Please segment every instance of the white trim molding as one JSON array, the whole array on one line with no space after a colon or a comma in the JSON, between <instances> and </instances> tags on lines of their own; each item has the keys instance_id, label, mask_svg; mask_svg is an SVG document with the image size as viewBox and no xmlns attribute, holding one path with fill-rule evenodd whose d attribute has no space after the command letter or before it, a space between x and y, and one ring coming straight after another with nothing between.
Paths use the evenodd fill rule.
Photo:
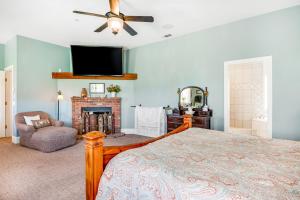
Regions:
<instances>
[{"instance_id":1,"label":"white trim molding","mask_svg":"<svg viewBox=\"0 0 300 200\"><path fill-rule=\"evenodd\" d=\"M20 137L14 136L12 136L12 143L17 144L21 143L20 142Z\"/></svg>"},{"instance_id":2,"label":"white trim molding","mask_svg":"<svg viewBox=\"0 0 300 200\"><path fill-rule=\"evenodd\" d=\"M5 71L0 70L0 137L5 137L5 113L6 115L5 110Z\"/></svg>"},{"instance_id":3,"label":"white trim molding","mask_svg":"<svg viewBox=\"0 0 300 200\"><path fill-rule=\"evenodd\" d=\"M11 90L12 98L12 117L11 122L12 122L11 126L13 131L12 132L12 136L16 136L17 135L17 131L15 125L15 121L14 117L17 113L17 71L15 67L16 66L11 65L11 66L6 67L5 66L4 71L11 71L12 73L12 92Z\"/></svg>"},{"instance_id":4,"label":"white trim molding","mask_svg":"<svg viewBox=\"0 0 300 200\"><path fill-rule=\"evenodd\" d=\"M136 129L132 128L131 129L129 128L125 129L121 129L121 132L127 134L136 134Z\"/></svg>"},{"instance_id":5,"label":"white trim molding","mask_svg":"<svg viewBox=\"0 0 300 200\"><path fill-rule=\"evenodd\" d=\"M224 126L225 132L230 132L230 93L229 66L232 65L242 64L252 62L262 62L264 67L264 72L267 76L267 121L268 119L267 128L267 136L268 138L272 138L272 56L268 56L264 57L260 57L247 59L236 60L224 62Z\"/></svg>"}]
</instances>

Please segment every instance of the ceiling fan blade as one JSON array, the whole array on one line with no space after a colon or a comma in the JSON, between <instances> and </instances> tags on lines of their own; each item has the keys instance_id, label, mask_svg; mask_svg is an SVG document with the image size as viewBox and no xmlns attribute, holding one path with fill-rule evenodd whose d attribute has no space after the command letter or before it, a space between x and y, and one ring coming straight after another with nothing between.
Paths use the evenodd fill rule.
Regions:
<instances>
[{"instance_id":1,"label":"ceiling fan blade","mask_svg":"<svg viewBox=\"0 0 300 200\"><path fill-rule=\"evenodd\" d=\"M154 22L154 18L151 16L124 16L124 20L127 21L143 22Z\"/></svg>"},{"instance_id":2,"label":"ceiling fan blade","mask_svg":"<svg viewBox=\"0 0 300 200\"><path fill-rule=\"evenodd\" d=\"M73 10L73 13L86 15L100 17L107 18L107 16L99 14L86 12L80 11L75 10L74 12Z\"/></svg>"},{"instance_id":3,"label":"ceiling fan blade","mask_svg":"<svg viewBox=\"0 0 300 200\"><path fill-rule=\"evenodd\" d=\"M100 32L104 30L104 29L108 27L108 23L107 22L94 31L95 32Z\"/></svg>"},{"instance_id":4,"label":"ceiling fan blade","mask_svg":"<svg viewBox=\"0 0 300 200\"><path fill-rule=\"evenodd\" d=\"M137 34L137 32L131 27L126 23L124 21L123 26L123 28L132 36L138 35Z\"/></svg>"},{"instance_id":5,"label":"ceiling fan blade","mask_svg":"<svg viewBox=\"0 0 300 200\"><path fill-rule=\"evenodd\" d=\"M110 6L110 8L111 12L117 15L119 15L120 10L119 9L119 0L109 0Z\"/></svg>"}]
</instances>

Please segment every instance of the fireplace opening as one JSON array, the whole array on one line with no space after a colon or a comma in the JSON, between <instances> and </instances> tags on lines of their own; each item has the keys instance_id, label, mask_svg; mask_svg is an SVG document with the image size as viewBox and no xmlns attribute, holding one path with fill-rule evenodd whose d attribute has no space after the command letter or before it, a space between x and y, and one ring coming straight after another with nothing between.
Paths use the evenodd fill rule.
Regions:
<instances>
[{"instance_id":1,"label":"fireplace opening","mask_svg":"<svg viewBox=\"0 0 300 200\"><path fill-rule=\"evenodd\" d=\"M78 134L81 135L91 131L96 131L103 130L107 136L112 137L116 137L120 135L121 131L121 98L115 97L117 98L106 98L92 97L83 98L75 96L71 97L72 103L72 127L78 130ZM111 118L107 118L113 123L108 123L108 120L105 120L103 126L101 126L102 123L98 124L99 115L103 115L106 113ZM100 129L98 128L100 124ZM104 127L105 124L105 129Z\"/></svg>"},{"instance_id":2,"label":"fireplace opening","mask_svg":"<svg viewBox=\"0 0 300 200\"><path fill-rule=\"evenodd\" d=\"M84 134L88 132L95 131L99 131L104 133L108 135L116 133L115 132L115 124L114 115L112 112L112 107L82 107L81 110L80 125L79 130L80 134Z\"/></svg>"}]
</instances>

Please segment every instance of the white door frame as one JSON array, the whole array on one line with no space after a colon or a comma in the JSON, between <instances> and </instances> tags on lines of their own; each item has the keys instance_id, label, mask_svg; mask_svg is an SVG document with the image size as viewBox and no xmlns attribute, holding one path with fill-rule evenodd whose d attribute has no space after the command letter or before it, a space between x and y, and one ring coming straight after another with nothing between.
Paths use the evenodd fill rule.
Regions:
<instances>
[{"instance_id":1,"label":"white door frame","mask_svg":"<svg viewBox=\"0 0 300 200\"><path fill-rule=\"evenodd\" d=\"M263 62L265 73L266 75L267 73L267 99L268 109L267 113L268 123L267 127L268 131L268 135L272 138L272 56L267 56L265 57L261 57L246 59L237 60L229 61L224 62L224 124L225 132L229 132L230 126L230 93L229 80L229 66L233 64L240 64L252 62Z\"/></svg>"},{"instance_id":2,"label":"white door frame","mask_svg":"<svg viewBox=\"0 0 300 200\"><path fill-rule=\"evenodd\" d=\"M5 133L5 71L0 71L0 88L1 86L0 91L0 113L1 111L0 118L0 137L4 137L6 136Z\"/></svg>"},{"instance_id":3,"label":"white door frame","mask_svg":"<svg viewBox=\"0 0 300 200\"><path fill-rule=\"evenodd\" d=\"M13 132L11 133L12 135L12 142L16 144L19 143L19 137L16 137L16 130L14 116L16 115L17 111L17 99L16 94L17 96L16 88L17 84L16 75L16 71L15 67L11 65L5 68L4 67L4 71L11 71L12 75L11 73L12 78L11 76L12 87L11 90L12 108L11 112L12 114L11 125Z\"/></svg>"}]
</instances>

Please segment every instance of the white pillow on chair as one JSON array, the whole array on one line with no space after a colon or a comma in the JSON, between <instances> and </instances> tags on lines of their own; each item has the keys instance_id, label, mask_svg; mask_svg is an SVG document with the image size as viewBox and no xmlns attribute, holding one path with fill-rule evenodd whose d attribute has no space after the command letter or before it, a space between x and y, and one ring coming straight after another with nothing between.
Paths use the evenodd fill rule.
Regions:
<instances>
[{"instance_id":1,"label":"white pillow on chair","mask_svg":"<svg viewBox=\"0 0 300 200\"><path fill-rule=\"evenodd\" d=\"M24 116L25 121L26 125L31 126L33 126L32 120L40 120L40 115L35 115L37 116Z\"/></svg>"}]
</instances>

